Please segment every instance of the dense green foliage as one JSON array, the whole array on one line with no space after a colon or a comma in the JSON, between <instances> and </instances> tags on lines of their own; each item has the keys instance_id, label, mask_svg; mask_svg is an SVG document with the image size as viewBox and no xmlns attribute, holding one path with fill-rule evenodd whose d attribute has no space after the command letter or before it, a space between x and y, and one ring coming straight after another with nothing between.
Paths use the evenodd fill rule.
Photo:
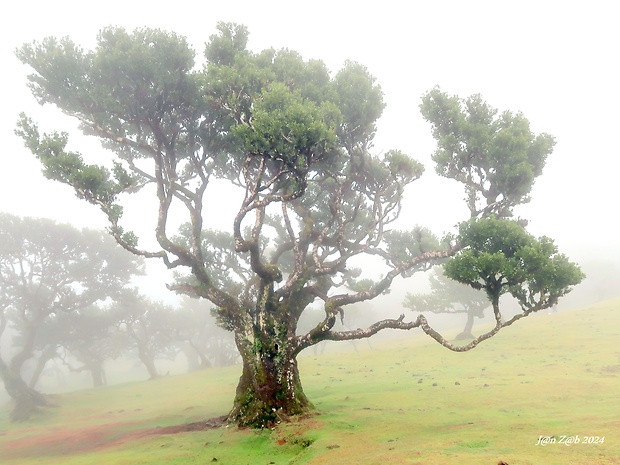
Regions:
<instances>
[{"instance_id":1,"label":"dense green foliage","mask_svg":"<svg viewBox=\"0 0 620 465\"><path fill-rule=\"evenodd\" d=\"M537 239L528 233L517 222L488 218L462 224L460 231L459 238L464 248L448 261L445 266L445 274L449 277L474 288L484 290L492 303L508 292L518 301L524 312L534 311L552 306L585 277L579 268L564 255L559 253L552 240L546 237Z\"/></svg>"},{"instance_id":2,"label":"dense green foliage","mask_svg":"<svg viewBox=\"0 0 620 465\"><path fill-rule=\"evenodd\" d=\"M449 95L435 88L423 96L420 107L423 116L432 126L433 135L439 144L433 156L437 173L443 176L457 180L465 185L468 205L473 217L493 207L500 216L511 216L511 207L529 201L529 194L536 178L541 174L547 158L555 144L554 138L546 133L535 135L530 129L528 120L521 113L503 112L498 116L497 111L486 103L479 94L465 99Z\"/></svg>"}]
</instances>

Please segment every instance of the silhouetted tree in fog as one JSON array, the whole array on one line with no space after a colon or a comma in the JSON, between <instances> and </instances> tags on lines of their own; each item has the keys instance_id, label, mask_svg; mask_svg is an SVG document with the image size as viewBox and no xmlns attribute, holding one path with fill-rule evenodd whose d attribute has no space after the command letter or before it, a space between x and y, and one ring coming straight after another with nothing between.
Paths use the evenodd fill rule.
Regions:
<instances>
[{"instance_id":1,"label":"silhouetted tree in fog","mask_svg":"<svg viewBox=\"0 0 620 465\"><path fill-rule=\"evenodd\" d=\"M61 358L65 366L72 372L89 372L92 378L93 386L97 387L108 384L104 365L106 361L115 359L123 355L126 348L121 336L115 330L117 326L116 315L106 306L93 306L86 309L61 316L59 332L62 336L60 344L62 348Z\"/></svg>"},{"instance_id":2,"label":"silhouetted tree in fog","mask_svg":"<svg viewBox=\"0 0 620 465\"><path fill-rule=\"evenodd\" d=\"M456 340L474 338L472 331L475 318L483 318L485 309L490 307L490 303L486 295L468 286L448 278L443 272L443 267L436 266L429 276L430 293L407 293L403 305L415 311L422 308L433 313L458 314L466 314L465 326L462 332L456 336Z\"/></svg>"},{"instance_id":3,"label":"silhouetted tree in fog","mask_svg":"<svg viewBox=\"0 0 620 465\"><path fill-rule=\"evenodd\" d=\"M212 306L202 299L184 297L179 306L174 312L171 329L174 333L174 338L179 348L185 355L188 361L188 369L190 370L221 366L228 366L236 363L239 353L235 345L234 339L230 333L219 327L211 313Z\"/></svg>"},{"instance_id":4,"label":"silhouetted tree in fog","mask_svg":"<svg viewBox=\"0 0 620 465\"><path fill-rule=\"evenodd\" d=\"M173 307L162 302L152 300L137 293L125 294L122 299L117 302L111 310L116 326L117 333L121 335L124 341L125 352L134 352L147 371L150 379L158 378L160 374L154 361L159 357L174 359L177 352L175 346L174 323L175 316Z\"/></svg>"},{"instance_id":5,"label":"silhouetted tree in fog","mask_svg":"<svg viewBox=\"0 0 620 465\"><path fill-rule=\"evenodd\" d=\"M16 351L9 360L0 353L0 376L8 393L16 403L11 416L13 420L26 420L38 407L47 405L45 397L29 386L22 373L23 366L35 353L39 336L47 323L63 314L85 310L95 303L117 298L123 293L133 275L141 272L140 259L122 249L103 232L85 229L79 230L71 226L44 219L22 218L7 214L0 214L0 289L2 305L0 309L0 337L9 325L16 333L14 341ZM53 354L60 342L47 341Z\"/></svg>"}]
</instances>

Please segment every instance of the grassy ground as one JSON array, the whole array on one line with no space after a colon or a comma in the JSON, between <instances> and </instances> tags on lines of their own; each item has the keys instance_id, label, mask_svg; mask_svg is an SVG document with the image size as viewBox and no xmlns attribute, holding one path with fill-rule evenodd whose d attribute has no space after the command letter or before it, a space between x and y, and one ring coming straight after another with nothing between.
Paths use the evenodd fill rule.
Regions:
<instances>
[{"instance_id":1,"label":"grassy ground","mask_svg":"<svg viewBox=\"0 0 620 465\"><path fill-rule=\"evenodd\" d=\"M620 464L620 314L620 301L609 301L583 310L530 317L468 353L451 353L417 332L393 342L374 342L372 351L365 343L358 343L357 353L349 344L320 356L306 355L300 361L305 390L321 414L282 426L276 431L252 432L227 428L178 434L160 434L166 426L224 415L230 407L240 368L234 367L57 396L53 400L59 405L26 424L8 425L6 411L0 414L0 463L21 464L196 464L215 463L227 465L260 464L416 464L433 465L468 464L495 464L501 459L512 465L541 464L601 465ZM578 436L580 443L559 444L563 437L567 442ZM537 446L541 436L551 444Z\"/></svg>"}]
</instances>

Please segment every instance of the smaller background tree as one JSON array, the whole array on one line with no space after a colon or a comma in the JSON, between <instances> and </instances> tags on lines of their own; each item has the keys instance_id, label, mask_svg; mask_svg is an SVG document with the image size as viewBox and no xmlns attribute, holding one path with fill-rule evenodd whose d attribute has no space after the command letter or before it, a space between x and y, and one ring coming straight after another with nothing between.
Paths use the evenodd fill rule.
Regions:
<instances>
[{"instance_id":1,"label":"smaller background tree","mask_svg":"<svg viewBox=\"0 0 620 465\"><path fill-rule=\"evenodd\" d=\"M0 353L0 376L8 393L16 403L11 416L12 420L24 420L29 418L38 407L48 405L45 397L27 384L23 370L25 363L35 355L38 345L41 358L41 372L49 356L53 357L60 342L60 333L58 341L53 340L54 332L48 331L55 320L63 315L88 309L94 304L119 298L130 283L132 276L141 272L141 260L123 250L105 232L85 229L79 230L69 225L60 224L44 219L22 218L12 215L0 213L0 288L2 305L0 309L0 337L6 335L9 327L13 330L15 353L9 358Z\"/></svg>"},{"instance_id":2,"label":"smaller background tree","mask_svg":"<svg viewBox=\"0 0 620 465\"><path fill-rule=\"evenodd\" d=\"M108 308L94 305L82 311L62 315L59 328L62 332L61 346L63 350L61 356L64 364L71 372L89 372L92 377L92 381L94 388L108 384L105 370L105 361L120 357L125 349L122 338L116 331L116 322L114 313Z\"/></svg>"},{"instance_id":3,"label":"smaller background tree","mask_svg":"<svg viewBox=\"0 0 620 465\"><path fill-rule=\"evenodd\" d=\"M153 300L134 292L125 296L115 304L112 310L116 324L116 332L124 338L125 351L135 351L138 358L147 371L150 379L158 378L160 374L154 361L159 357L170 359L175 359L177 352L174 330L175 322L175 316L173 307L162 302Z\"/></svg>"},{"instance_id":4,"label":"smaller background tree","mask_svg":"<svg viewBox=\"0 0 620 465\"><path fill-rule=\"evenodd\" d=\"M444 274L443 267L437 265L429 275L430 293L407 293L403 305L414 311L428 311L440 314L466 314L467 319L463 331L456 336L456 340L473 339L472 330L475 318L483 318L485 309L490 308L490 302L484 293L449 278Z\"/></svg>"},{"instance_id":5,"label":"smaller background tree","mask_svg":"<svg viewBox=\"0 0 620 465\"><path fill-rule=\"evenodd\" d=\"M181 300L179 308L175 310L171 329L174 333L174 338L179 348L184 354L188 363L188 371L210 367L230 366L238 362L239 356L234 339L231 333L219 327L216 322L216 318L211 313L211 306L202 299L192 298L185 296Z\"/></svg>"}]
</instances>

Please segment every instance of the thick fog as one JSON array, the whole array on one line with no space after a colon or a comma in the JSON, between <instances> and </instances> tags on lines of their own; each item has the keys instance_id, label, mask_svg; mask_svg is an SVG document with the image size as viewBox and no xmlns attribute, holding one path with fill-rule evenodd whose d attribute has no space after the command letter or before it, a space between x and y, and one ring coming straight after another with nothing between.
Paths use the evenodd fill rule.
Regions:
<instances>
[{"instance_id":1,"label":"thick fog","mask_svg":"<svg viewBox=\"0 0 620 465\"><path fill-rule=\"evenodd\" d=\"M15 47L50 35L69 37L86 48L94 45L97 32L106 25L118 25L129 29L144 26L165 28L187 36L199 55L218 21L232 21L248 25L252 50L284 47L299 51L305 59L320 58L335 72L348 58L365 64L383 89L387 105L379 126L374 148L379 152L398 147L427 166L426 174L411 187L406 199L404 221L426 225L439 232L449 229L465 215L460 186L435 176L429 157L435 146L427 123L422 120L418 108L421 94L437 85L449 93L465 97L478 92L495 108L525 113L534 132L548 132L558 141L542 176L536 182L531 203L520 208L518 214L529 219L532 233L549 235L572 256L596 254L618 259L613 204L620 161L617 145L613 142L618 120L615 110L620 100L619 71L614 59L619 35L611 2L573 2L565 3L525 1L513 6L490 1L446 2L411 6L396 2L383 2L381 6L352 8L350 3L314 2L308 8L279 2L210 3L189 14L186 8L148 8L144 2L110 2L85 10L72 1L19 3L12 8L12 20L3 28L1 45L5 95L0 128L8 163L0 173L1 210L21 215L47 216L85 226L106 226L103 216L90 206L73 198L70 189L42 178L38 164L13 133L19 112L24 111L48 128L57 128L62 119L52 107L40 108L28 92L25 77L28 71L14 56ZM97 141L86 146L92 151L100 150ZM85 152L83 140L75 141L76 147Z\"/></svg>"}]
</instances>

